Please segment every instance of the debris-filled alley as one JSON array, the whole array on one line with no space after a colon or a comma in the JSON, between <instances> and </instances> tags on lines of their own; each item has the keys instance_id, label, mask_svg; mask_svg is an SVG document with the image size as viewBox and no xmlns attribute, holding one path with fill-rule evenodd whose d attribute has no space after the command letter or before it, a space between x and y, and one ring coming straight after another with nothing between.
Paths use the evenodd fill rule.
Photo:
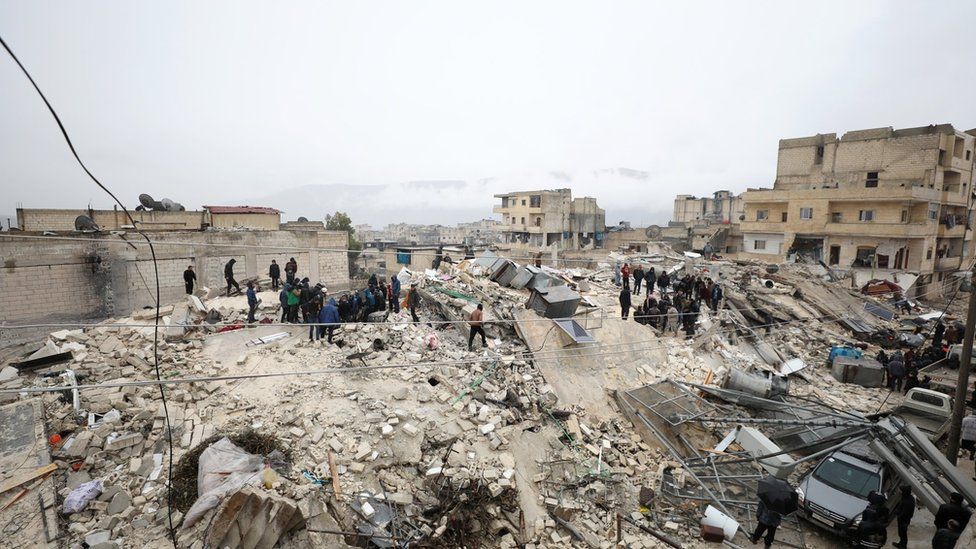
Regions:
<instances>
[{"instance_id":1,"label":"debris-filled alley","mask_svg":"<svg viewBox=\"0 0 976 549\"><path fill-rule=\"evenodd\" d=\"M3 482L0 517L7 546L120 547L460 547L699 547L724 542L734 547L749 546L763 497L779 488L792 494L794 508L775 534L777 547L841 547L863 533L869 493L841 493L821 471L847 459L875 467L859 489L873 485L896 505L901 486L912 486L920 506L911 527L912 547L928 547L933 513L956 491L972 506L976 499L968 455L955 468L940 455L948 414L933 424L935 378L912 371L903 376L908 393L888 390L890 356L910 353L932 372L951 361L935 354L930 333L939 321L951 327L955 344L962 305L933 311L921 302L903 305L896 287L853 292L819 265L793 264L772 268L760 263L710 260L661 245L655 251L627 256L618 253L536 267L489 252L432 270L379 273L403 287L404 307L376 311L363 321L340 319L331 337L309 338L309 325L283 323L279 297L266 277L248 280L257 286L256 324L247 324L247 297L221 295L203 286L183 300L161 307L157 353L162 383L155 383L154 308L91 325L63 328L38 341L5 349L0 382ZM633 293L623 315L618 274L624 264L672 281ZM468 319L483 304L487 340L469 345ZM418 322L411 319L407 293L416 291ZM896 524L884 521L888 542L897 540ZM957 547L976 543L971 525ZM330 300L351 294L320 289ZM679 303L701 298L695 311ZM926 411L924 422L909 412Z\"/></svg>"}]
</instances>

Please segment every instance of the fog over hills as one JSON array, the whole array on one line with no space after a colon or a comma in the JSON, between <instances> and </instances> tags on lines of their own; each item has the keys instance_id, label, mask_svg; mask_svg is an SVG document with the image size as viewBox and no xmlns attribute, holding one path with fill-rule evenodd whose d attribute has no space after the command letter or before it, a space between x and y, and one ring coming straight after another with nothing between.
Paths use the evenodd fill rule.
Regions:
<instances>
[{"instance_id":1,"label":"fog over hills","mask_svg":"<svg viewBox=\"0 0 976 549\"><path fill-rule=\"evenodd\" d=\"M501 202L492 195L514 191L542 189L571 188L574 196L594 196L607 213L607 225L614 225L621 220L631 221L634 225L665 224L671 215L674 195L660 184L656 184L647 173L623 168L572 173L558 172L466 180L413 181L373 185L357 185L337 183L303 185L252 198L249 203L272 206L284 210L282 220L291 220L303 215L310 219L322 219L325 214L339 210L348 213L356 224L367 223L376 228L399 222L426 224L438 223L446 225L492 217L492 206ZM577 191L576 187L598 190L588 193Z\"/></svg>"}]
</instances>

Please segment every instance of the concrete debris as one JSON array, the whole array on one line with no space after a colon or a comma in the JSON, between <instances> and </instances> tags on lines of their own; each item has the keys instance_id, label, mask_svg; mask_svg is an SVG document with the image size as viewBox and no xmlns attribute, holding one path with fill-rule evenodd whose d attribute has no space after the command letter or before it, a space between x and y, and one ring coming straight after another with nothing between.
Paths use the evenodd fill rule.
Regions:
<instances>
[{"instance_id":1,"label":"concrete debris","mask_svg":"<svg viewBox=\"0 0 976 549\"><path fill-rule=\"evenodd\" d=\"M165 544L170 513L181 521L189 506L167 508L168 440L171 434L176 464L222 436L247 430L272 436L291 452L284 466L263 455L250 464L257 479L222 495L200 521L180 532L180 546L260 547L287 546L332 547L407 544L498 547L616 547L618 510L634 524L622 520L622 547L659 547L662 542L653 532L691 546L701 537L701 506L673 504L664 494L698 485L667 448L648 440L647 429L622 402L620 393L668 379L716 389L730 377L754 399L797 398L867 415L894 409L903 397L832 374L827 358L833 346L863 347L865 358L874 356L891 334L877 336L883 330L915 335L917 318L896 315L891 322L865 311L863 304L887 299L854 292L805 265L784 265L771 275L762 264L686 258L664 247L648 255L595 257L567 268L524 265L499 257L442 264L437 271L401 273L405 289L416 281L422 321L459 321L414 325L408 310L383 310L368 323L339 325L331 343L309 339L306 325L242 327L248 313L244 296L208 298L205 291L160 309L163 340L153 349L153 309L117 321L142 327L101 326L55 332L19 357L36 352L71 352L70 362L30 370L0 369L0 389L65 385L60 375L68 365L85 385L155 379L155 356L164 379L357 368L349 373L183 383L167 386L165 410L157 386L81 389L79 411L55 392L44 398L48 432L61 438L50 447L60 496L93 479L104 480L104 492L71 518L60 545L151 546ZM645 307L646 289L632 295L628 318L622 320L613 266L617 260L672 273L683 292L655 287L650 297L672 303L701 293L684 276L708 277L725 291L713 308L705 295L696 316L666 325L670 310ZM758 425L748 425L726 443L728 451L758 454L789 446ZM731 428L697 425L676 445L713 450ZM578 343L562 334L545 312L553 305L593 337L593 343ZM468 348L466 321L478 303L483 304L487 345ZM280 319L277 294L262 290L258 318ZM693 413L678 400L654 422ZM543 315L527 307L531 295L553 295L552 303L537 303ZM765 459L762 465L785 476L791 471L778 459ZM806 526L807 544L830 544Z\"/></svg>"}]
</instances>

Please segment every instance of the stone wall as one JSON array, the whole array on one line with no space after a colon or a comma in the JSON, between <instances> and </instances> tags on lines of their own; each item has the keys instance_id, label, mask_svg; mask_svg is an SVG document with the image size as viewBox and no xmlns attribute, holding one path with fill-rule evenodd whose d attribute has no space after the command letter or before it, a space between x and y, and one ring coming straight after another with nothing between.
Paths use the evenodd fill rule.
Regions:
<instances>
[{"instance_id":1,"label":"stone wall","mask_svg":"<svg viewBox=\"0 0 976 549\"><path fill-rule=\"evenodd\" d=\"M148 245L134 232L121 237L106 234L90 235L73 234L70 241L42 237L0 236L0 324L26 324L89 321L127 315L135 310L154 306L156 281ZM299 262L299 276L325 284L329 290L344 290L349 288L347 244L347 233L339 231L168 231L148 234L155 244L162 305L175 302L184 296L182 273L191 263L197 273L198 286L224 289L223 267L230 258L236 258L235 275L238 280L267 275L270 259L276 259L283 269L290 256ZM20 341L54 329L22 330L4 330L0 327L0 346Z\"/></svg>"}]
</instances>

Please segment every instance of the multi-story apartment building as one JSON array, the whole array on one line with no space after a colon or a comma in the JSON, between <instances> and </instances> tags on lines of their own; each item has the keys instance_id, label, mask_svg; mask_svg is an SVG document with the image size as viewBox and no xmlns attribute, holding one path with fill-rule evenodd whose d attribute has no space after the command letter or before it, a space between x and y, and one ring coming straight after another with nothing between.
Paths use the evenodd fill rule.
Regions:
<instances>
[{"instance_id":1,"label":"multi-story apartment building","mask_svg":"<svg viewBox=\"0 0 976 549\"><path fill-rule=\"evenodd\" d=\"M721 224L738 223L743 213L743 203L741 195L738 196L727 190L721 190L713 193L712 197L698 197L691 195L679 195L675 198L672 223L682 223L687 225L704 224Z\"/></svg>"},{"instance_id":2,"label":"multi-story apartment building","mask_svg":"<svg viewBox=\"0 0 976 549\"><path fill-rule=\"evenodd\" d=\"M895 130L890 127L846 132L840 139L834 134L780 140L776 179L772 189L751 189L743 194L743 255L769 260L798 256L823 261L833 268L913 271L920 275L914 293L922 293L928 284L941 283L948 273L965 267L966 260L971 254L975 132L962 132L947 124Z\"/></svg>"},{"instance_id":3,"label":"multi-story apartment building","mask_svg":"<svg viewBox=\"0 0 976 549\"><path fill-rule=\"evenodd\" d=\"M516 192L494 195L502 201L493 207L493 212L502 215L502 236L505 243L536 248L555 246L561 249L579 248L588 246L601 247L606 228L605 210L599 208L594 198L586 197L572 199L571 189L558 189Z\"/></svg>"}]
</instances>

